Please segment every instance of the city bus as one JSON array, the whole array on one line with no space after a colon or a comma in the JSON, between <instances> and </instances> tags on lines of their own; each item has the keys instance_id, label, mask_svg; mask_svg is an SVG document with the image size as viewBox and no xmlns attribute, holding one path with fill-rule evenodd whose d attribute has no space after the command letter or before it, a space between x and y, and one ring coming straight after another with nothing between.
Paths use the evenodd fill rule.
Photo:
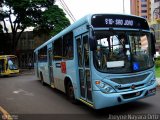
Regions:
<instances>
[{"instance_id":1,"label":"city bus","mask_svg":"<svg viewBox=\"0 0 160 120\"><path fill-rule=\"evenodd\" d=\"M14 55L0 55L0 76L2 76L15 75L19 73L18 62L17 57Z\"/></svg>"},{"instance_id":2,"label":"city bus","mask_svg":"<svg viewBox=\"0 0 160 120\"><path fill-rule=\"evenodd\" d=\"M155 48L155 39L154 35L145 19L140 17L130 15L114 14L91 14L82 18L71 25L53 37L43 44L38 47L34 50L35 61L34 63L35 69L35 73L38 79L44 84L44 83L65 93L67 97L70 101L74 103L80 101L95 109L99 109L113 106L126 103L137 100L147 97L152 96L156 94L156 88L157 84L155 76L154 60Z\"/></svg>"}]
</instances>

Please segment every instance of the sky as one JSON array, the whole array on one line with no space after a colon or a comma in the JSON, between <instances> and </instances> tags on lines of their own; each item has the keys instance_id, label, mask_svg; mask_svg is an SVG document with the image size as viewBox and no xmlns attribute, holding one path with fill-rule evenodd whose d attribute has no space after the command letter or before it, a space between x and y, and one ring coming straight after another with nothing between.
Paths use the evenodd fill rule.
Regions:
<instances>
[{"instance_id":1,"label":"sky","mask_svg":"<svg viewBox=\"0 0 160 120\"><path fill-rule=\"evenodd\" d=\"M67 5L70 10L76 19L77 20L88 14L93 13L123 13L123 0L63 0ZM125 15L126 14L130 14L130 0L124 0ZM57 0L56 4L61 5L60 4L59 0ZM60 7L62 6L58 6Z\"/></svg>"}]
</instances>

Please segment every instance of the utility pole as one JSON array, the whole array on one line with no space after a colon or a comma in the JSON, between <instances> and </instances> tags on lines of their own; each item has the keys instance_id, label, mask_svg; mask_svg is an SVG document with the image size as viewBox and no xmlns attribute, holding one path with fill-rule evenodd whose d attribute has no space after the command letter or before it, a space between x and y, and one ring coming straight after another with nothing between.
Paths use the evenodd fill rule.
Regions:
<instances>
[{"instance_id":1,"label":"utility pole","mask_svg":"<svg viewBox=\"0 0 160 120\"><path fill-rule=\"evenodd\" d=\"M73 22L77 21L76 20L74 16L71 11L67 5L64 0L59 0L61 7L62 5L63 10L65 10L65 12L69 15Z\"/></svg>"},{"instance_id":2,"label":"utility pole","mask_svg":"<svg viewBox=\"0 0 160 120\"><path fill-rule=\"evenodd\" d=\"M124 0L123 1L123 14L125 14L125 9Z\"/></svg>"}]
</instances>

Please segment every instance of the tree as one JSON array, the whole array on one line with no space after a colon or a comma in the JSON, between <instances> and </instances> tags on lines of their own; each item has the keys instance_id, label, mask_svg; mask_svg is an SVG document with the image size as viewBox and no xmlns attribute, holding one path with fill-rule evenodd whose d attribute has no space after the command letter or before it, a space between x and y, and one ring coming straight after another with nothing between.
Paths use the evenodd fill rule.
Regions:
<instances>
[{"instance_id":1,"label":"tree","mask_svg":"<svg viewBox=\"0 0 160 120\"><path fill-rule=\"evenodd\" d=\"M34 27L34 29L39 30L44 30L48 32L46 33L50 33L55 34L60 31L66 27L70 24L69 20L66 18L65 14L62 9L61 9L56 5L55 4L55 0L2 0L2 4L5 8L0 12L0 21L4 22L3 23L4 28L3 29L6 35L9 34L7 23L7 20L9 23L11 28L11 32L12 34L10 39L12 44L11 48L14 53L15 51L21 35L27 27Z\"/></svg>"}]
</instances>

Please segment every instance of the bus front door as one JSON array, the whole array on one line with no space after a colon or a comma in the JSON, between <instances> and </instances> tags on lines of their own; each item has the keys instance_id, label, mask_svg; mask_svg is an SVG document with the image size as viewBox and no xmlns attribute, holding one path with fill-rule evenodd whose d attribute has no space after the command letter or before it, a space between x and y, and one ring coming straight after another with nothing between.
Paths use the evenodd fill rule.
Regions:
<instances>
[{"instance_id":1,"label":"bus front door","mask_svg":"<svg viewBox=\"0 0 160 120\"><path fill-rule=\"evenodd\" d=\"M50 83L51 87L55 88L54 87L54 83L53 70L52 57L52 50L50 48L48 51L48 61L49 59L48 63L49 75Z\"/></svg>"},{"instance_id":2,"label":"bus front door","mask_svg":"<svg viewBox=\"0 0 160 120\"><path fill-rule=\"evenodd\" d=\"M90 63L90 51L89 46L88 33L81 35L76 38L77 44L77 50L78 66L79 77L80 85L81 99L85 100L86 101L91 103L92 101L92 87L91 80Z\"/></svg>"}]
</instances>

